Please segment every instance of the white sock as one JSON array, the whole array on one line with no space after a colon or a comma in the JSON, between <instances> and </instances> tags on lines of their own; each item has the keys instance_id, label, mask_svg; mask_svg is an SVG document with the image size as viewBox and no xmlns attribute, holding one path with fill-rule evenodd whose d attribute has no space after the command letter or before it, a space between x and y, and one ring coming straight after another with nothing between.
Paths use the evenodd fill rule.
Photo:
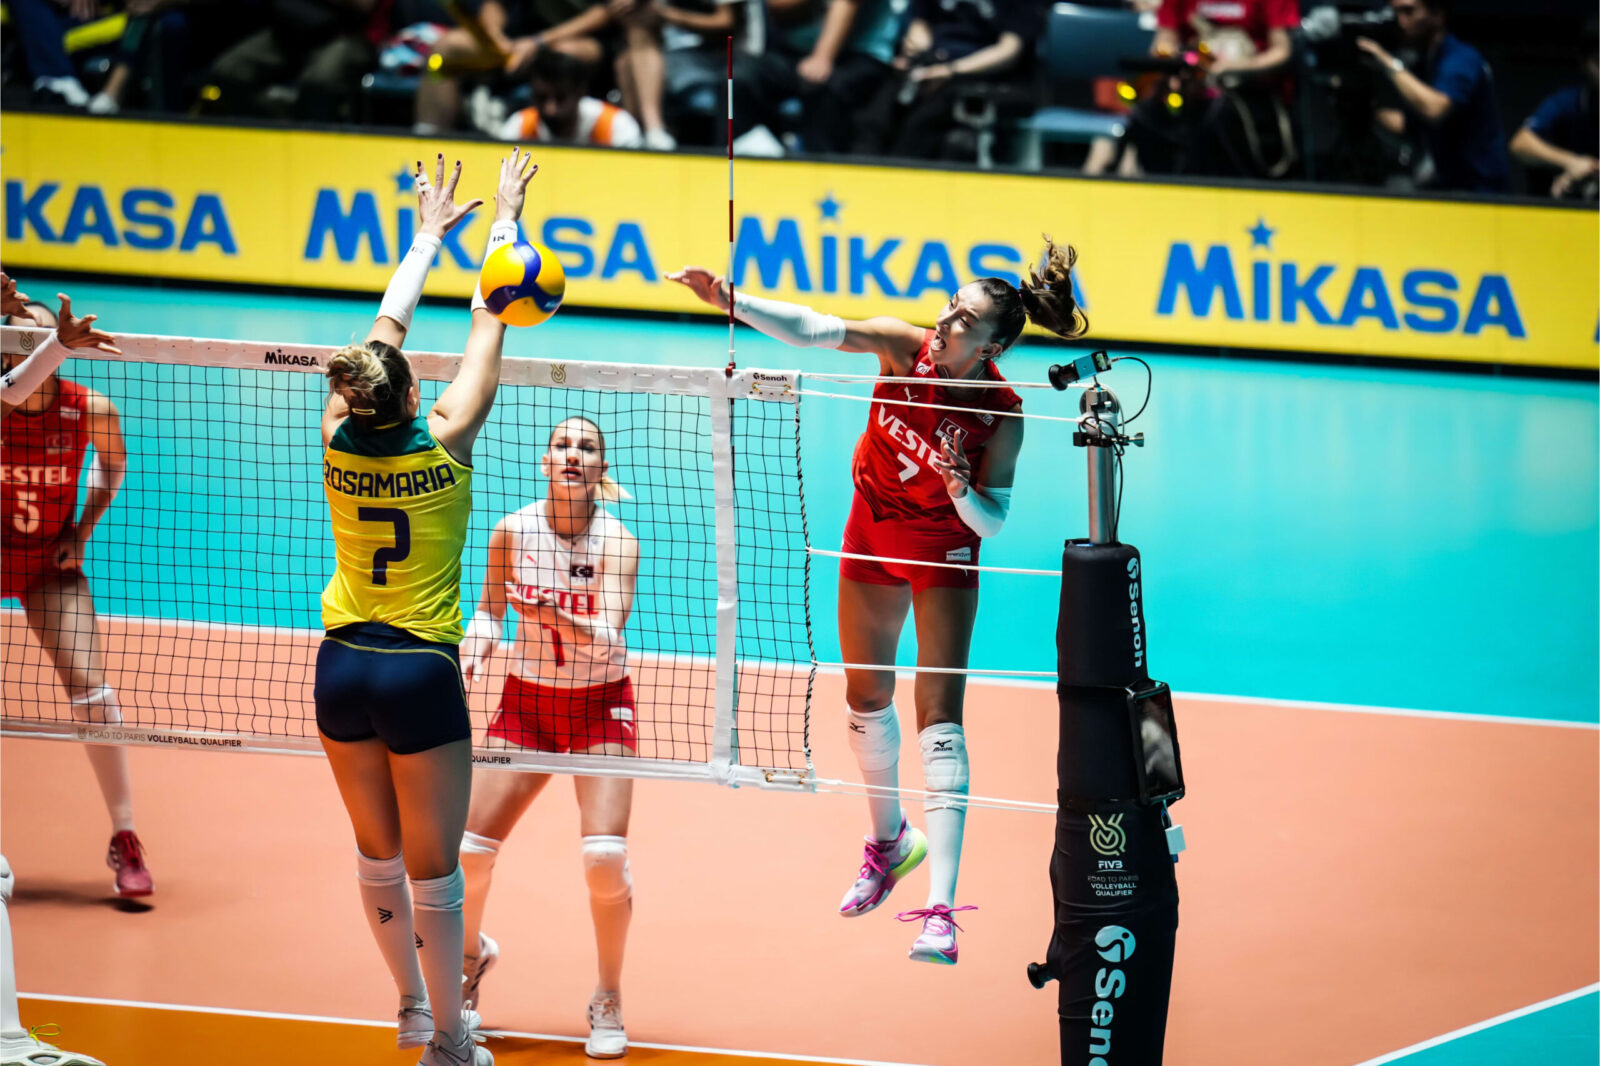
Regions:
<instances>
[{"instance_id":1,"label":"white sock","mask_svg":"<svg viewBox=\"0 0 1600 1066\"><path fill-rule=\"evenodd\" d=\"M114 827L114 832L130 831L134 829L131 792L131 782L126 752L120 745L90 743L84 747L96 777ZM81 721L104 725L118 725L123 721L114 691L109 685L102 685L95 690L74 698L71 703L74 716Z\"/></svg>"},{"instance_id":2,"label":"white sock","mask_svg":"<svg viewBox=\"0 0 1600 1066\"><path fill-rule=\"evenodd\" d=\"M632 908L632 879L627 857L626 837L594 834L583 838L582 851L586 878L591 894L591 911L595 928L598 961L599 987L603 991L620 992L623 957Z\"/></svg>"},{"instance_id":3,"label":"white sock","mask_svg":"<svg viewBox=\"0 0 1600 1066\"><path fill-rule=\"evenodd\" d=\"M463 912L464 922L464 958L476 959L478 955L480 930L487 897L491 885L493 869L502 841L469 832L464 833L460 854L460 862L465 881Z\"/></svg>"},{"instance_id":4,"label":"white sock","mask_svg":"<svg viewBox=\"0 0 1600 1066\"><path fill-rule=\"evenodd\" d=\"M8 862L0 855L0 871L3 875L3 882L0 886L0 1038L9 1043L27 1035L20 1018L8 902L12 889L12 877Z\"/></svg>"},{"instance_id":5,"label":"white sock","mask_svg":"<svg viewBox=\"0 0 1600 1066\"><path fill-rule=\"evenodd\" d=\"M953 908L959 871L969 782L969 765L963 726L951 723L936 723L921 731L919 738L927 789L931 794L925 802L926 835L928 840L929 889L927 906L942 905Z\"/></svg>"},{"instance_id":6,"label":"white sock","mask_svg":"<svg viewBox=\"0 0 1600 1066\"><path fill-rule=\"evenodd\" d=\"M885 708L871 712L848 711L849 740L866 784L891 789L898 788L898 761L901 736L895 704L891 701ZM897 792L870 794L867 799L875 839L881 842L893 841L898 835L904 815Z\"/></svg>"},{"instance_id":7,"label":"white sock","mask_svg":"<svg viewBox=\"0 0 1600 1066\"><path fill-rule=\"evenodd\" d=\"M408 1005L418 1005L428 998L415 947L412 903L402 856L398 854L390 859L375 859L358 852L358 881L363 907L374 938L393 977L399 994Z\"/></svg>"},{"instance_id":8,"label":"white sock","mask_svg":"<svg viewBox=\"0 0 1600 1066\"><path fill-rule=\"evenodd\" d=\"M462 1043L461 1006L461 965L464 937L463 913L464 877L459 864L450 874L440 878L412 880L416 951L432 1007L436 1033L441 1034L454 1049Z\"/></svg>"}]
</instances>

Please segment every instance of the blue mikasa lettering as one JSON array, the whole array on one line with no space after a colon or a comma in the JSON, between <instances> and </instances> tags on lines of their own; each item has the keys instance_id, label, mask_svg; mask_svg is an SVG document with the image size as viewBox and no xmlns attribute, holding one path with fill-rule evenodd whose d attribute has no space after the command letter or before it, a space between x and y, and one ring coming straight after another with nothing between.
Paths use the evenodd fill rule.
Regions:
<instances>
[{"instance_id":1,"label":"blue mikasa lettering","mask_svg":"<svg viewBox=\"0 0 1600 1066\"><path fill-rule=\"evenodd\" d=\"M1308 323L1323 327L1347 328L1369 319L1389 331L1409 330L1421 333L1459 333L1473 337L1490 328L1502 329L1509 338L1525 339L1526 332L1510 281L1503 274L1487 273L1472 281L1469 295L1455 273L1439 269L1413 269L1397 275L1376 266L1360 265L1347 273L1340 266L1254 259L1242 276L1227 245L1211 244L1201 254L1188 242L1174 242L1170 247L1156 306L1157 315L1172 316L1182 300L1197 318L1211 318L1219 305L1222 316L1239 322L1247 319L1246 294L1249 298L1248 319L1256 322Z\"/></svg>"}]
</instances>

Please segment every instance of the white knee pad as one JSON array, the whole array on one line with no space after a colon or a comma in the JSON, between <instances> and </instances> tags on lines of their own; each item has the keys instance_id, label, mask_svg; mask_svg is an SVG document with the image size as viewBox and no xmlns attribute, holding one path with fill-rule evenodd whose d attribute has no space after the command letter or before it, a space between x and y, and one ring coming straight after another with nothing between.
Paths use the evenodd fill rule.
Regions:
<instances>
[{"instance_id":1,"label":"white knee pad","mask_svg":"<svg viewBox=\"0 0 1600 1066\"><path fill-rule=\"evenodd\" d=\"M848 739L862 772L872 772L888 770L897 764L901 740L901 736L896 708L892 702L879 711L862 713L851 709L848 715Z\"/></svg>"},{"instance_id":2,"label":"white knee pad","mask_svg":"<svg viewBox=\"0 0 1600 1066\"><path fill-rule=\"evenodd\" d=\"M627 842L624 836L596 835L583 837L582 852L586 878L593 901L601 903L617 903L631 897L632 881L627 856Z\"/></svg>"},{"instance_id":3,"label":"white knee pad","mask_svg":"<svg viewBox=\"0 0 1600 1066\"><path fill-rule=\"evenodd\" d=\"M378 886L386 886L404 883L407 878L402 855L398 853L390 859L375 859L357 850L357 876L361 883Z\"/></svg>"},{"instance_id":4,"label":"white knee pad","mask_svg":"<svg viewBox=\"0 0 1600 1066\"><path fill-rule=\"evenodd\" d=\"M463 867L478 869L491 870L496 860L502 841L468 831L464 833L460 851L460 861Z\"/></svg>"},{"instance_id":5,"label":"white knee pad","mask_svg":"<svg viewBox=\"0 0 1600 1066\"><path fill-rule=\"evenodd\" d=\"M14 890L14 877L9 862L0 854L0 901L10 901Z\"/></svg>"},{"instance_id":6,"label":"white knee pad","mask_svg":"<svg viewBox=\"0 0 1600 1066\"><path fill-rule=\"evenodd\" d=\"M435 879L410 880L414 909L442 911L459 910L463 907L465 882L463 873L459 865L449 874Z\"/></svg>"},{"instance_id":7,"label":"white knee pad","mask_svg":"<svg viewBox=\"0 0 1600 1066\"><path fill-rule=\"evenodd\" d=\"M71 700L73 715L81 720L99 724L117 725L122 723L122 718L114 691L109 685L103 684L98 687L75 696Z\"/></svg>"},{"instance_id":8,"label":"white knee pad","mask_svg":"<svg viewBox=\"0 0 1600 1066\"><path fill-rule=\"evenodd\" d=\"M969 764L963 726L951 723L936 723L921 731L919 738L924 770L926 788L931 795L925 800L925 810L951 809L964 810L969 789Z\"/></svg>"}]
</instances>

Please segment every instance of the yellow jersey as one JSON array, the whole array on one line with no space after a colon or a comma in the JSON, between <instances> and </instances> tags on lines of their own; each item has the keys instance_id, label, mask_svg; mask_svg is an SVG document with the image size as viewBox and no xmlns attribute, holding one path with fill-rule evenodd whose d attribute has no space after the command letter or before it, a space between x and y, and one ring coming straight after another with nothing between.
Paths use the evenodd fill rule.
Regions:
<instances>
[{"instance_id":1,"label":"yellow jersey","mask_svg":"<svg viewBox=\"0 0 1600 1066\"><path fill-rule=\"evenodd\" d=\"M361 622L380 621L428 641L458 645L463 637L460 603L461 560L471 505L471 468L458 462L434 439L423 416L378 430L362 430L346 419L334 435L324 454L323 481L330 510L336 551L336 569L322 596L322 619L326 630Z\"/></svg>"}]
</instances>

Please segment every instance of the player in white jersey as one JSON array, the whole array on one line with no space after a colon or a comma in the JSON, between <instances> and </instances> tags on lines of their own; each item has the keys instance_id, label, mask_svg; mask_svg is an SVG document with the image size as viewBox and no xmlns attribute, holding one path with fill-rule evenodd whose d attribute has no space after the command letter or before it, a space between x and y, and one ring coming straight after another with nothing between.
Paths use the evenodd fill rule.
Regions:
<instances>
[{"instance_id":1,"label":"player in white jersey","mask_svg":"<svg viewBox=\"0 0 1600 1066\"><path fill-rule=\"evenodd\" d=\"M462 672L469 682L484 672L483 662L501 638L508 603L519 615L501 701L487 733L510 744L543 751L622 756L635 752L634 702L623 631L632 608L639 563L639 543L603 505L621 498L621 491L608 474L604 436L593 420L573 415L555 426L540 465L548 483L545 497L503 518L492 533L483 594L462 646ZM619 1058L628 1048L620 1010L621 967L633 896L626 838L632 798L631 779L576 776L574 780L580 812L583 857L597 939L599 982L589 1006L590 1037L585 1051L593 1058ZM495 859L502 842L550 778L548 774L491 773L476 775L460 861L466 876L464 997L478 1007L480 981L498 957L498 945L480 930Z\"/></svg>"}]
</instances>

